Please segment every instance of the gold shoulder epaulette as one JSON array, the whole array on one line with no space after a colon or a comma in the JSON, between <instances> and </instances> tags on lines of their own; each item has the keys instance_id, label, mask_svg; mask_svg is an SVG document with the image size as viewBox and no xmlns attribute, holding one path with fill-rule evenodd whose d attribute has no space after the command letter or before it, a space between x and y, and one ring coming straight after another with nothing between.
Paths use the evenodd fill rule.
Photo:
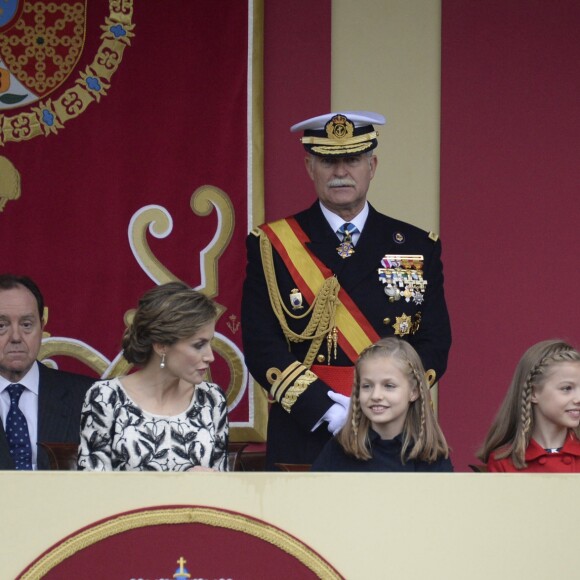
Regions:
<instances>
[{"instance_id":1,"label":"gold shoulder epaulette","mask_svg":"<svg viewBox=\"0 0 580 580\"><path fill-rule=\"evenodd\" d=\"M251 234L257 237L261 236L260 235L260 231L261 231L259 227L254 227L256 228L252 229Z\"/></svg>"},{"instance_id":2,"label":"gold shoulder epaulette","mask_svg":"<svg viewBox=\"0 0 580 580\"><path fill-rule=\"evenodd\" d=\"M428 234L429 240L430 238L433 242L437 242L439 238L439 236L437 233L430 231Z\"/></svg>"}]
</instances>

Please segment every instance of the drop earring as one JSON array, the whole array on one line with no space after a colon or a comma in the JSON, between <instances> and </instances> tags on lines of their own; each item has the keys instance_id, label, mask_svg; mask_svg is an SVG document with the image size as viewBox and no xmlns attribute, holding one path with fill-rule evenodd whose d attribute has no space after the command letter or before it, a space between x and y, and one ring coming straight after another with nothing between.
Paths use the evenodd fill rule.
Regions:
<instances>
[{"instance_id":1,"label":"drop earring","mask_svg":"<svg viewBox=\"0 0 580 580\"><path fill-rule=\"evenodd\" d=\"M161 358L160 367L162 369L164 369L166 365L165 362L165 357L166 357L165 353L163 353Z\"/></svg>"}]
</instances>

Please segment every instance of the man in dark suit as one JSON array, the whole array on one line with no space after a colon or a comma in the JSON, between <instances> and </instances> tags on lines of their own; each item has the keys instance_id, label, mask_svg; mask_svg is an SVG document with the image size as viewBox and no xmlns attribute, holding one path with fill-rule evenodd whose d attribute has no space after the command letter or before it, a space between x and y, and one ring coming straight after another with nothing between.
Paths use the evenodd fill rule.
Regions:
<instances>
[{"instance_id":1,"label":"man in dark suit","mask_svg":"<svg viewBox=\"0 0 580 580\"><path fill-rule=\"evenodd\" d=\"M308 154L305 159L306 169L314 184L318 199L310 208L289 218L263 225L252 232L247 241L248 264L242 303L242 325L245 360L251 374L269 393L273 401L269 416L266 466L271 469L275 463L312 463L327 440L343 426L353 379L353 365L361 351L381 337L395 335L407 340L416 348L432 381L443 376L451 343L450 323L444 296L441 245L438 236L379 213L367 201L367 192L377 166L377 158L373 153L379 136L373 125L384 124L384 117L370 112L338 112L313 118L292 127L292 131L305 131L301 141Z\"/></svg>"},{"instance_id":2,"label":"man in dark suit","mask_svg":"<svg viewBox=\"0 0 580 580\"><path fill-rule=\"evenodd\" d=\"M91 377L51 369L36 360L40 349L44 324L44 300L38 287L30 278L5 274L0 277L0 469L48 469L48 459L43 450L37 447L37 442L79 443L79 435L81 410L85 394L94 381ZM14 400L13 392L15 387L18 394Z\"/></svg>"}]
</instances>

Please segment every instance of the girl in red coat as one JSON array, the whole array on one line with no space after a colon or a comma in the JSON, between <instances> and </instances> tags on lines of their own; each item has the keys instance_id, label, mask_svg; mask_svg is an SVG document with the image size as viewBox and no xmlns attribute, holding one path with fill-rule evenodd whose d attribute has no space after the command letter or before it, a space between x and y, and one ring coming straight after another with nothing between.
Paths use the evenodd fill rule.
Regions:
<instances>
[{"instance_id":1,"label":"girl in red coat","mask_svg":"<svg viewBox=\"0 0 580 580\"><path fill-rule=\"evenodd\" d=\"M489 472L580 472L580 353L567 343L557 340L549 340L538 343L527 350L518 364L508 392L477 456L487 464Z\"/></svg>"}]
</instances>

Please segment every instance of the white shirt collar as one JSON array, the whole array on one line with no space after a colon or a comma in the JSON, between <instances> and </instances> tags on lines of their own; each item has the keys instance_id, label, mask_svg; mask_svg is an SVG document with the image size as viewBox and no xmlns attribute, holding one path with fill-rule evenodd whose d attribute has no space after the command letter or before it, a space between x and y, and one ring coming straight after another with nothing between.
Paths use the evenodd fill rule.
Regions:
<instances>
[{"instance_id":1,"label":"white shirt collar","mask_svg":"<svg viewBox=\"0 0 580 580\"><path fill-rule=\"evenodd\" d=\"M38 396L39 390L39 372L38 363L36 360L35 362L24 377L16 383L23 385L29 390L34 393ZM9 381L4 377L0 376L0 392L2 392L11 384L16 384Z\"/></svg>"},{"instance_id":2,"label":"white shirt collar","mask_svg":"<svg viewBox=\"0 0 580 580\"><path fill-rule=\"evenodd\" d=\"M322 213L333 231L336 232L345 222L345 220L336 214L332 212L321 203L319 202ZM348 222L354 224L357 228L359 232L362 232L369 213L369 206L367 201L360 213Z\"/></svg>"}]
</instances>

